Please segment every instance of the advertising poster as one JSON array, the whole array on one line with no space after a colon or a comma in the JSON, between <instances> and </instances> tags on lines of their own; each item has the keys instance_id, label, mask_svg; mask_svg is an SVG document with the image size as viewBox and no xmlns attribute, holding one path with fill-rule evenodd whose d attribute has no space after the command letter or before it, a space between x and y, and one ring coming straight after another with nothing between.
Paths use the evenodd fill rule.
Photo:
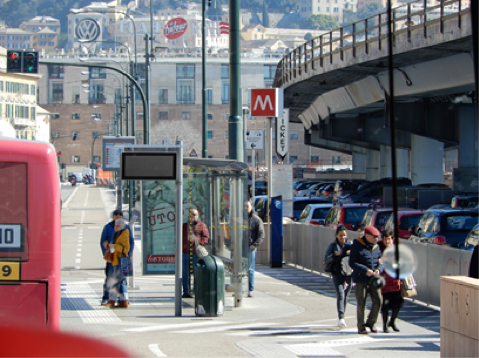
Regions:
<instances>
[{"instance_id":1,"label":"advertising poster","mask_svg":"<svg viewBox=\"0 0 479 358\"><path fill-rule=\"evenodd\" d=\"M176 229L175 225L176 217L176 185L175 181L156 180L158 181L143 181L142 186L142 202L144 214L143 225L144 274L171 274L175 272L175 251ZM200 215L199 219L210 227L209 208L209 188L207 176L201 173L183 174L183 208L182 223L188 222L189 209L197 209Z\"/></svg>"}]
</instances>

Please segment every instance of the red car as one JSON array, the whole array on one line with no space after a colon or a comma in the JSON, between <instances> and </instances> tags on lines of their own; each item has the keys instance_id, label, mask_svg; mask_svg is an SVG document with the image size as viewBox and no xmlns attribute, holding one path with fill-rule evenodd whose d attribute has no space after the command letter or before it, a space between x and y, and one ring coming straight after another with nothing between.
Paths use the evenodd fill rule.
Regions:
<instances>
[{"instance_id":1,"label":"red car","mask_svg":"<svg viewBox=\"0 0 479 358\"><path fill-rule=\"evenodd\" d=\"M381 232L385 225L387 220L390 216L393 211L393 208L383 208L379 206L374 205L370 205L370 208L366 212L363 217L360 223L353 225L353 229L355 229L358 231L364 231L364 227L371 225L377 228Z\"/></svg>"},{"instance_id":2,"label":"red car","mask_svg":"<svg viewBox=\"0 0 479 358\"><path fill-rule=\"evenodd\" d=\"M420 219L424 212L420 210L410 209L399 209L398 212L399 225L398 226L398 237L404 239L409 239L410 235L409 228L418 224ZM391 214L383 228L385 230L394 230L393 219L393 215Z\"/></svg>"},{"instance_id":3,"label":"red car","mask_svg":"<svg viewBox=\"0 0 479 358\"><path fill-rule=\"evenodd\" d=\"M360 223L365 213L369 209L369 204L349 204L335 203L328 213L326 217L324 227L337 228L339 224L343 224L348 230L353 230L353 225Z\"/></svg>"}]
</instances>

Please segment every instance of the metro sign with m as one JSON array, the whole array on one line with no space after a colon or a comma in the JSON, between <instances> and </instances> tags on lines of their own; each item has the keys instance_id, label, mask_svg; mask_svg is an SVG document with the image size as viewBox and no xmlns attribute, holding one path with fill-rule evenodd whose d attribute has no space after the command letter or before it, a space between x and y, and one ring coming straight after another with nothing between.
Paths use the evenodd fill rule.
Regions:
<instances>
[{"instance_id":1,"label":"metro sign with m","mask_svg":"<svg viewBox=\"0 0 479 358\"><path fill-rule=\"evenodd\" d=\"M283 115L283 107L284 90L281 88L270 88L268 89L251 89L251 116L256 117L278 117Z\"/></svg>"}]
</instances>

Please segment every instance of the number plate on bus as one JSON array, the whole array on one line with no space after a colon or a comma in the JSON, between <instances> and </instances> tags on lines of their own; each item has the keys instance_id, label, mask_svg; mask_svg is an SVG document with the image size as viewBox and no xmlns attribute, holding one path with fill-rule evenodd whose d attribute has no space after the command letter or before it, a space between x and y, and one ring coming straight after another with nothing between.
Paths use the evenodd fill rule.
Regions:
<instances>
[{"instance_id":1,"label":"number plate on bus","mask_svg":"<svg viewBox=\"0 0 479 358\"><path fill-rule=\"evenodd\" d=\"M22 240L21 241L22 225L20 224L0 224L0 250L19 249L21 248Z\"/></svg>"},{"instance_id":2,"label":"number plate on bus","mask_svg":"<svg viewBox=\"0 0 479 358\"><path fill-rule=\"evenodd\" d=\"M7 280L20 280L20 263L18 262L0 262L0 281Z\"/></svg>"}]
</instances>

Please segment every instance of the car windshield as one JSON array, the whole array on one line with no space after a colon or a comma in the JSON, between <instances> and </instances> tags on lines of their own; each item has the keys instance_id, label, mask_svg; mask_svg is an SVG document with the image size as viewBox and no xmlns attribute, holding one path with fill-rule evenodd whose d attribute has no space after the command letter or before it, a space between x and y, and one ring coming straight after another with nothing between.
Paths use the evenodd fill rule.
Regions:
<instances>
[{"instance_id":1,"label":"car windshield","mask_svg":"<svg viewBox=\"0 0 479 358\"><path fill-rule=\"evenodd\" d=\"M304 200L300 201L295 201L293 204L293 211L300 211L304 210L307 205L310 204L315 203L319 203L316 201L307 200Z\"/></svg>"},{"instance_id":2,"label":"car windshield","mask_svg":"<svg viewBox=\"0 0 479 358\"><path fill-rule=\"evenodd\" d=\"M306 208L304 209L299 217L298 222L306 222L306 221L309 216L309 215L311 208L310 206L306 206Z\"/></svg>"},{"instance_id":3,"label":"car windshield","mask_svg":"<svg viewBox=\"0 0 479 358\"><path fill-rule=\"evenodd\" d=\"M445 231L469 231L473 229L476 224L478 224L478 217L469 215L454 215L452 216L448 216L443 219L443 222L445 222Z\"/></svg>"},{"instance_id":4,"label":"car windshield","mask_svg":"<svg viewBox=\"0 0 479 358\"><path fill-rule=\"evenodd\" d=\"M404 216L400 219L399 230L408 230L411 226L415 226L419 223L420 217L421 219L422 214L416 214L418 215L414 215ZM392 214L391 216L391 224L392 222Z\"/></svg>"},{"instance_id":5,"label":"car windshield","mask_svg":"<svg viewBox=\"0 0 479 358\"><path fill-rule=\"evenodd\" d=\"M314 211L312 218L313 219L325 219L330 209L328 208L316 208Z\"/></svg>"},{"instance_id":6,"label":"car windshield","mask_svg":"<svg viewBox=\"0 0 479 358\"><path fill-rule=\"evenodd\" d=\"M367 207L360 207L358 208L349 208L345 209L344 218L344 223L349 223L347 224L355 223L359 223L367 210Z\"/></svg>"}]
</instances>

